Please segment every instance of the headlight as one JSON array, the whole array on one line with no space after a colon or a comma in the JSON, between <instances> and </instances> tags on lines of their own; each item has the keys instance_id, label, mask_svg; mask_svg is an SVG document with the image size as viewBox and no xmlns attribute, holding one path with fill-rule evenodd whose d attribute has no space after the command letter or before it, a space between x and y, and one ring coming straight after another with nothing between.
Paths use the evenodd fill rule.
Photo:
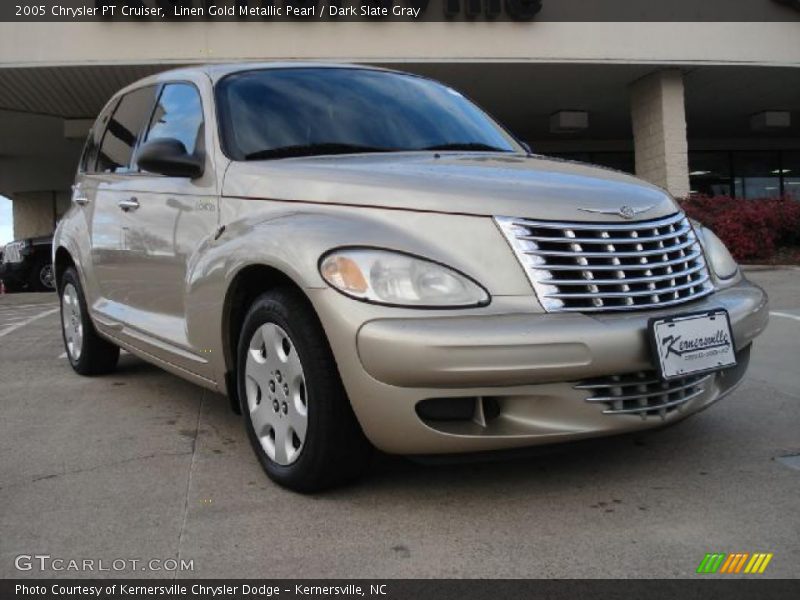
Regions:
<instances>
[{"instance_id":1,"label":"headlight","mask_svg":"<svg viewBox=\"0 0 800 600\"><path fill-rule=\"evenodd\" d=\"M351 297L366 301L390 305L416 307L464 307L486 305L490 299L488 293L471 279L445 266L400 252L362 248L335 250L324 256L320 263L320 272L324 280L334 288Z\"/></svg>"},{"instance_id":2,"label":"headlight","mask_svg":"<svg viewBox=\"0 0 800 600\"><path fill-rule=\"evenodd\" d=\"M709 229L694 220L693 225L703 248L708 261L716 276L720 279L731 279L738 271L738 265L723 242Z\"/></svg>"}]
</instances>

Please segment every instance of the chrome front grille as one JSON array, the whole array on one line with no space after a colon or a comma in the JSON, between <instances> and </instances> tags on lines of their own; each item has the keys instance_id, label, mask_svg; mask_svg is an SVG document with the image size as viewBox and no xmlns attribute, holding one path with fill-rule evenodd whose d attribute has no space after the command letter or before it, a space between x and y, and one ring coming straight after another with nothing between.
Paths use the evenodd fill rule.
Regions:
<instances>
[{"instance_id":1,"label":"chrome front grille","mask_svg":"<svg viewBox=\"0 0 800 600\"><path fill-rule=\"evenodd\" d=\"M581 312L618 311L657 308L686 302L708 295L713 289L701 247L691 226L683 212L665 218L632 223L551 222L507 217L494 217L524 268L544 308L549 312L577 311Z\"/></svg>"},{"instance_id":2,"label":"chrome front grille","mask_svg":"<svg viewBox=\"0 0 800 600\"><path fill-rule=\"evenodd\" d=\"M10 243L6 245L3 251L3 263L16 263L21 262L22 259L20 251L20 245L16 243Z\"/></svg>"},{"instance_id":3,"label":"chrome front grille","mask_svg":"<svg viewBox=\"0 0 800 600\"><path fill-rule=\"evenodd\" d=\"M603 377L584 381L574 386L576 389L589 391L591 395L586 398L586 402L606 404L605 414L619 414L640 415L643 419L656 416L663 419L671 412L680 408L683 404L705 392L707 383L713 375L704 374L692 375L669 381L661 381L655 371L650 371Z\"/></svg>"}]
</instances>

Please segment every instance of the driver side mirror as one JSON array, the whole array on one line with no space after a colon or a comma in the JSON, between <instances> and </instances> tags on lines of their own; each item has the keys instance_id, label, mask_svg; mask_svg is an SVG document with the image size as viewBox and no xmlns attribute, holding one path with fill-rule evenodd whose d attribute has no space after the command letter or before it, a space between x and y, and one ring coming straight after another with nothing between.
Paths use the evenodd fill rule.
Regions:
<instances>
[{"instance_id":1,"label":"driver side mirror","mask_svg":"<svg viewBox=\"0 0 800 600\"><path fill-rule=\"evenodd\" d=\"M204 156L201 152L190 155L181 141L173 138L158 138L145 143L138 151L136 162L140 168L149 172L172 177L186 177L192 179L202 176L204 169Z\"/></svg>"}]
</instances>

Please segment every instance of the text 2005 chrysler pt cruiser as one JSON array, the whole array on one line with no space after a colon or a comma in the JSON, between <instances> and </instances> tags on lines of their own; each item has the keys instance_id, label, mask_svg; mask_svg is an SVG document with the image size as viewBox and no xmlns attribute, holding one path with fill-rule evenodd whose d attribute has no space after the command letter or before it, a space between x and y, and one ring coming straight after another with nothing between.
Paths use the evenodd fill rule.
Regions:
<instances>
[{"instance_id":1,"label":"text 2005 chrysler pt cruiser","mask_svg":"<svg viewBox=\"0 0 800 600\"><path fill-rule=\"evenodd\" d=\"M121 347L199 385L227 394L243 414L253 447L270 478L303 492L331 485L359 474L373 446L392 453L417 454L470 452L542 444L657 427L699 411L729 392L744 377L752 341L767 324L766 294L743 279L728 251L712 232L688 220L665 191L618 172L534 156L458 92L425 78L369 68L300 64L246 65L183 69L147 78L119 92L102 111L88 139L74 187L72 207L57 229L54 252L65 342L72 367L85 376L113 370Z\"/></svg>"}]
</instances>

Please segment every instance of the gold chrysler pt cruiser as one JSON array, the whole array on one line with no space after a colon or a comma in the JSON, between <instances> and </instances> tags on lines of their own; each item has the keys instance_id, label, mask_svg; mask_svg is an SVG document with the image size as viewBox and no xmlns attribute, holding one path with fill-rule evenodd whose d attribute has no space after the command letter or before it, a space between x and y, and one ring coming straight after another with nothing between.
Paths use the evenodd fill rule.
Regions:
<instances>
[{"instance_id":1,"label":"gold chrysler pt cruiser","mask_svg":"<svg viewBox=\"0 0 800 600\"><path fill-rule=\"evenodd\" d=\"M100 113L86 144L73 189L72 207L57 228L53 247L65 343L71 366L82 375L107 373L116 367L120 347L181 377L229 396L233 409L242 413L252 446L269 477L294 490L313 491L351 479L364 469L372 448L403 454L461 453L536 445L659 427L700 411L732 390L745 374L753 339L765 328L768 313L765 292L745 280L724 245L711 231L687 219L668 193L624 173L535 155L457 91L426 78L360 66L291 63L222 65L176 70L141 80L117 93Z\"/></svg>"}]
</instances>

